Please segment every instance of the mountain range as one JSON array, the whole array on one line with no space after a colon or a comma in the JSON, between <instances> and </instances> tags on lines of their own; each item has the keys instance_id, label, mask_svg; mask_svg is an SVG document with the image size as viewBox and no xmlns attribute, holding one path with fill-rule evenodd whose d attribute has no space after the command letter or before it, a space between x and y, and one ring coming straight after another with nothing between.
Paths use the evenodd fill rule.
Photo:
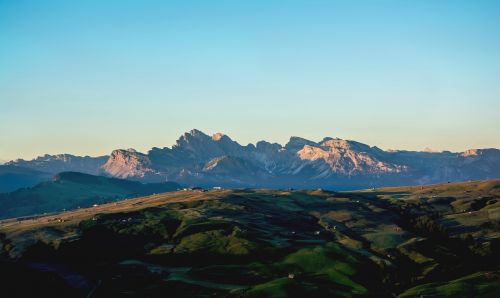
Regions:
<instances>
[{"instance_id":1,"label":"mountain range","mask_svg":"<svg viewBox=\"0 0 500 298\"><path fill-rule=\"evenodd\" d=\"M45 173L54 174L65 171L72 171L146 182L160 182L173 181L186 185L238 187L306 188L348 189L411 184L422 184L497 178L500 177L500 149L472 149L461 152L445 152L386 150L354 141L327 137L318 142L292 136L286 145L261 141L254 144L242 145L220 132L210 136L198 130L194 129L182 135L172 147L153 148L146 153L139 152L133 149L115 149L109 156L91 157L82 157L66 154L42 156L29 161L20 159L8 162L3 167L21 167Z\"/></svg>"}]
</instances>

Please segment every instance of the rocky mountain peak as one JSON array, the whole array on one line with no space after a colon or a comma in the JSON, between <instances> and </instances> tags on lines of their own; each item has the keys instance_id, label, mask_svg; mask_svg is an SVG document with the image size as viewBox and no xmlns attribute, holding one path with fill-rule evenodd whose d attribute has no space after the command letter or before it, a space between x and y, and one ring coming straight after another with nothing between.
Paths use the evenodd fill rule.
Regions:
<instances>
[{"instance_id":1,"label":"rocky mountain peak","mask_svg":"<svg viewBox=\"0 0 500 298\"><path fill-rule=\"evenodd\" d=\"M259 151L269 151L276 152L283 148L280 144L276 143L272 143L265 141L258 141L256 145L256 150Z\"/></svg>"},{"instance_id":2,"label":"rocky mountain peak","mask_svg":"<svg viewBox=\"0 0 500 298\"><path fill-rule=\"evenodd\" d=\"M320 144L320 146L328 148L328 150L333 151L341 151L345 152L350 151L359 152L382 151L382 150L376 147L371 147L368 145L359 142L348 140L337 138L325 138Z\"/></svg>"},{"instance_id":3,"label":"rocky mountain peak","mask_svg":"<svg viewBox=\"0 0 500 298\"><path fill-rule=\"evenodd\" d=\"M218 133L213 134L212 139L214 141L220 141L225 135L222 133L218 132Z\"/></svg>"},{"instance_id":4,"label":"rocky mountain peak","mask_svg":"<svg viewBox=\"0 0 500 298\"><path fill-rule=\"evenodd\" d=\"M137 151L134 149L130 148L128 149L119 149L113 150L111 154L110 153L110 158L119 158L123 157L124 158L129 158L141 155L145 155L144 154Z\"/></svg>"},{"instance_id":5,"label":"rocky mountain peak","mask_svg":"<svg viewBox=\"0 0 500 298\"><path fill-rule=\"evenodd\" d=\"M293 151L297 151L301 149L306 145L316 146L318 145L317 143L300 137L292 136L289 140L287 144L285 145L285 149Z\"/></svg>"},{"instance_id":6,"label":"rocky mountain peak","mask_svg":"<svg viewBox=\"0 0 500 298\"><path fill-rule=\"evenodd\" d=\"M208 137L208 135L201 131L196 129L193 129L191 130L187 133L184 134L192 137Z\"/></svg>"},{"instance_id":7,"label":"rocky mountain peak","mask_svg":"<svg viewBox=\"0 0 500 298\"><path fill-rule=\"evenodd\" d=\"M331 139L323 140L321 144L319 145L326 147L337 149L340 149L347 150L351 149L351 145L349 141L341 139L335 138L337 139Z\"/></svg>"},{"instance_id":8,"label":"rocky mountain peak","mask_svg":"<svg viewBox=\"0 0 500 298\"><path fill-rule=\"evenodd\" d=\"M369 146L361 143L339 139L328 138L323 140L320 146L305 145L302 149L297 152L297 156L302 160L316 163L321 162L319 166L326 165L330 168L330 172L323 172L320 177L326 177L333 174L351 175L352 174L397 173L406 170L406 167L381 161L366 152L371 149Z\"/></svg>"},{"instance_id":9,"label":"rocky mountain peak","mask_svg":"<svg viewBox=\"0 0 500 298\"><path fill-rule=\"evenodd\" d=\"M480 150L476 149L469 149L460 154L463 157L472 157L477 156L481 153Z\"/></svg>"},{"instance_id":10,"label":"rocky mountain peak","mask_svg":"<svg viewBox=\"0 0 500 298\"><path fill-rule=\"evenodd\" d=\"M149 171L152 163L148 156L142 153L138 152L134 150L126 149L119 149L113 151L109 157L106 163L102 166L102 170L108 174L112 176L121 178L138 177L143 177Z\"/></svg>"},{"instance_id":11,"label":"rocky mountain peak","mask_svg":"<svg viewBox=\"0 0 500 298\"><path fill-rule=\"evenodd\" d=\"M107 162L103 166L103 168L107 168L111 164L115 167L119 166L123 166L127 165L127 167L132 168L150 166L151 162L146 154L140 153L135 150L125 149L119 149L113 151L110 156Z\"/></svg>"},{"instance_id":12,"label":"rocky mountain peak","mask_svg":"<svg viewBox=\"0 0 500 298\"><path fill-rule=\"evenodd\" d=\"M176 141L176 145L172 146L174 147L183 147L191 145L197 143L204 143L212 141L212 138L210 137L206 134L198 130L194 129L184 134Z\"/></svg>"},{"instance_id":13,"label":"rocky mountain peak","mask_svg":"<svg viewBox=\"0 0 500 298\"><path fill-rule=\"evenodd\" d=\"M308 145L304 145L302 149L297 152L297 154L301 160L309 160L314 161L320 159L327 159L329 155L328 152L319 147Z\"/></svg>"}]
</instances>

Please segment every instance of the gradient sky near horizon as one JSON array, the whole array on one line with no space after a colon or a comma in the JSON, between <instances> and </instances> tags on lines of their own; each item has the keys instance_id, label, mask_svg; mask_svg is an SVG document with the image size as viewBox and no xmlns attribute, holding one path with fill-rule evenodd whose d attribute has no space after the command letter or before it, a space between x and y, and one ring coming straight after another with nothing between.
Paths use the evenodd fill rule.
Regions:
<instances>
[{"instance_id":1,"label":"gradient sky near horizon","mask_svg":"<svg viewBox=\"0 0 500 298\"><path fill-rule=\"evenodd\" d=\"M31 158L45 153L106 154L117 148L135 148L143 152L154 146L160 147L171 146L183 132L196 128L209 134L221 131L243 144L263 139L284 144L292 134L318 141L326 136L350 139L385 148L420 150L428 147L439 150L461 151L467 148L500 147L500 1L437 1L433 0L383 1L256 0L252 1L54 1L0 0L0 159Z\"/></svg>"}]
</instances>

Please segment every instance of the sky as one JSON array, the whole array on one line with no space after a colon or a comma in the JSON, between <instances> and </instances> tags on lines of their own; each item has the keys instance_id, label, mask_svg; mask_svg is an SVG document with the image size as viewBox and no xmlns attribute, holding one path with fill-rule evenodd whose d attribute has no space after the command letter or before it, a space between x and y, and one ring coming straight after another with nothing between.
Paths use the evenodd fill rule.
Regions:
<instances>
[{"instance_id":1,"label":"sky","mask_svg":"<svg viewBox=\"0 0 500 298\"><path fill-rule=\"evenodd\" d=\"M263 139L284 144L293 135L318 141L327 136L354 140L388 149L422 150L427 147L437 150L462 151L469 148L500 148L500 1L393 0L335 1L306 0L200 1L102 1L0 0L0 160L30 158L47 153L69 153L83 155L104 155L118 148L134 148L140 151L172 145L181 134L196 127L208 134L222 131L241 144L254 143Z\"/></svg>"}]
</instances>

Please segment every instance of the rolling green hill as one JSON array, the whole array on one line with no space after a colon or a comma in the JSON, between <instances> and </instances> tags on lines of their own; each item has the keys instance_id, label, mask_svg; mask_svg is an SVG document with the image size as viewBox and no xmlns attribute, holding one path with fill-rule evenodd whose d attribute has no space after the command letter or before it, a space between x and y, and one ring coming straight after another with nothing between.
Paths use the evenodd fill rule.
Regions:
<instances>
[{"instance_id":1,"label":"rolling green hill","mask_svg":"<svg viewBox=\"0 0 500 298\"><path fill-rule=\"evenodd\" d=\"M497 297L500 292L500 243L499 196L500 180L410 187L375 189L353 192L331 192L320 190L294 190L286 191L258 189L183 191L152 195L38 218L0 222L0 277L5 283L4 291L24 296L61 293L74 297L244 297L378 297L432 295L439 297Z\"/></svg>"},{"instance_id":2,"label":"rolling green hill","mask_svg":"<svg viewBox=\"0 0 500 298\"><path fill-rule=\"evenodd\" d=\"M91 175L74 172L65 172L57 175L50 181L41 183L33 187L20 189L14 192L4 194L0 194L0 218L27 216L59 211L81 207L87 207L97 204L138 196L175 190L179 188L179 185L175 183L145 184L124 180Z\"/></svg>"}]
</instances>

